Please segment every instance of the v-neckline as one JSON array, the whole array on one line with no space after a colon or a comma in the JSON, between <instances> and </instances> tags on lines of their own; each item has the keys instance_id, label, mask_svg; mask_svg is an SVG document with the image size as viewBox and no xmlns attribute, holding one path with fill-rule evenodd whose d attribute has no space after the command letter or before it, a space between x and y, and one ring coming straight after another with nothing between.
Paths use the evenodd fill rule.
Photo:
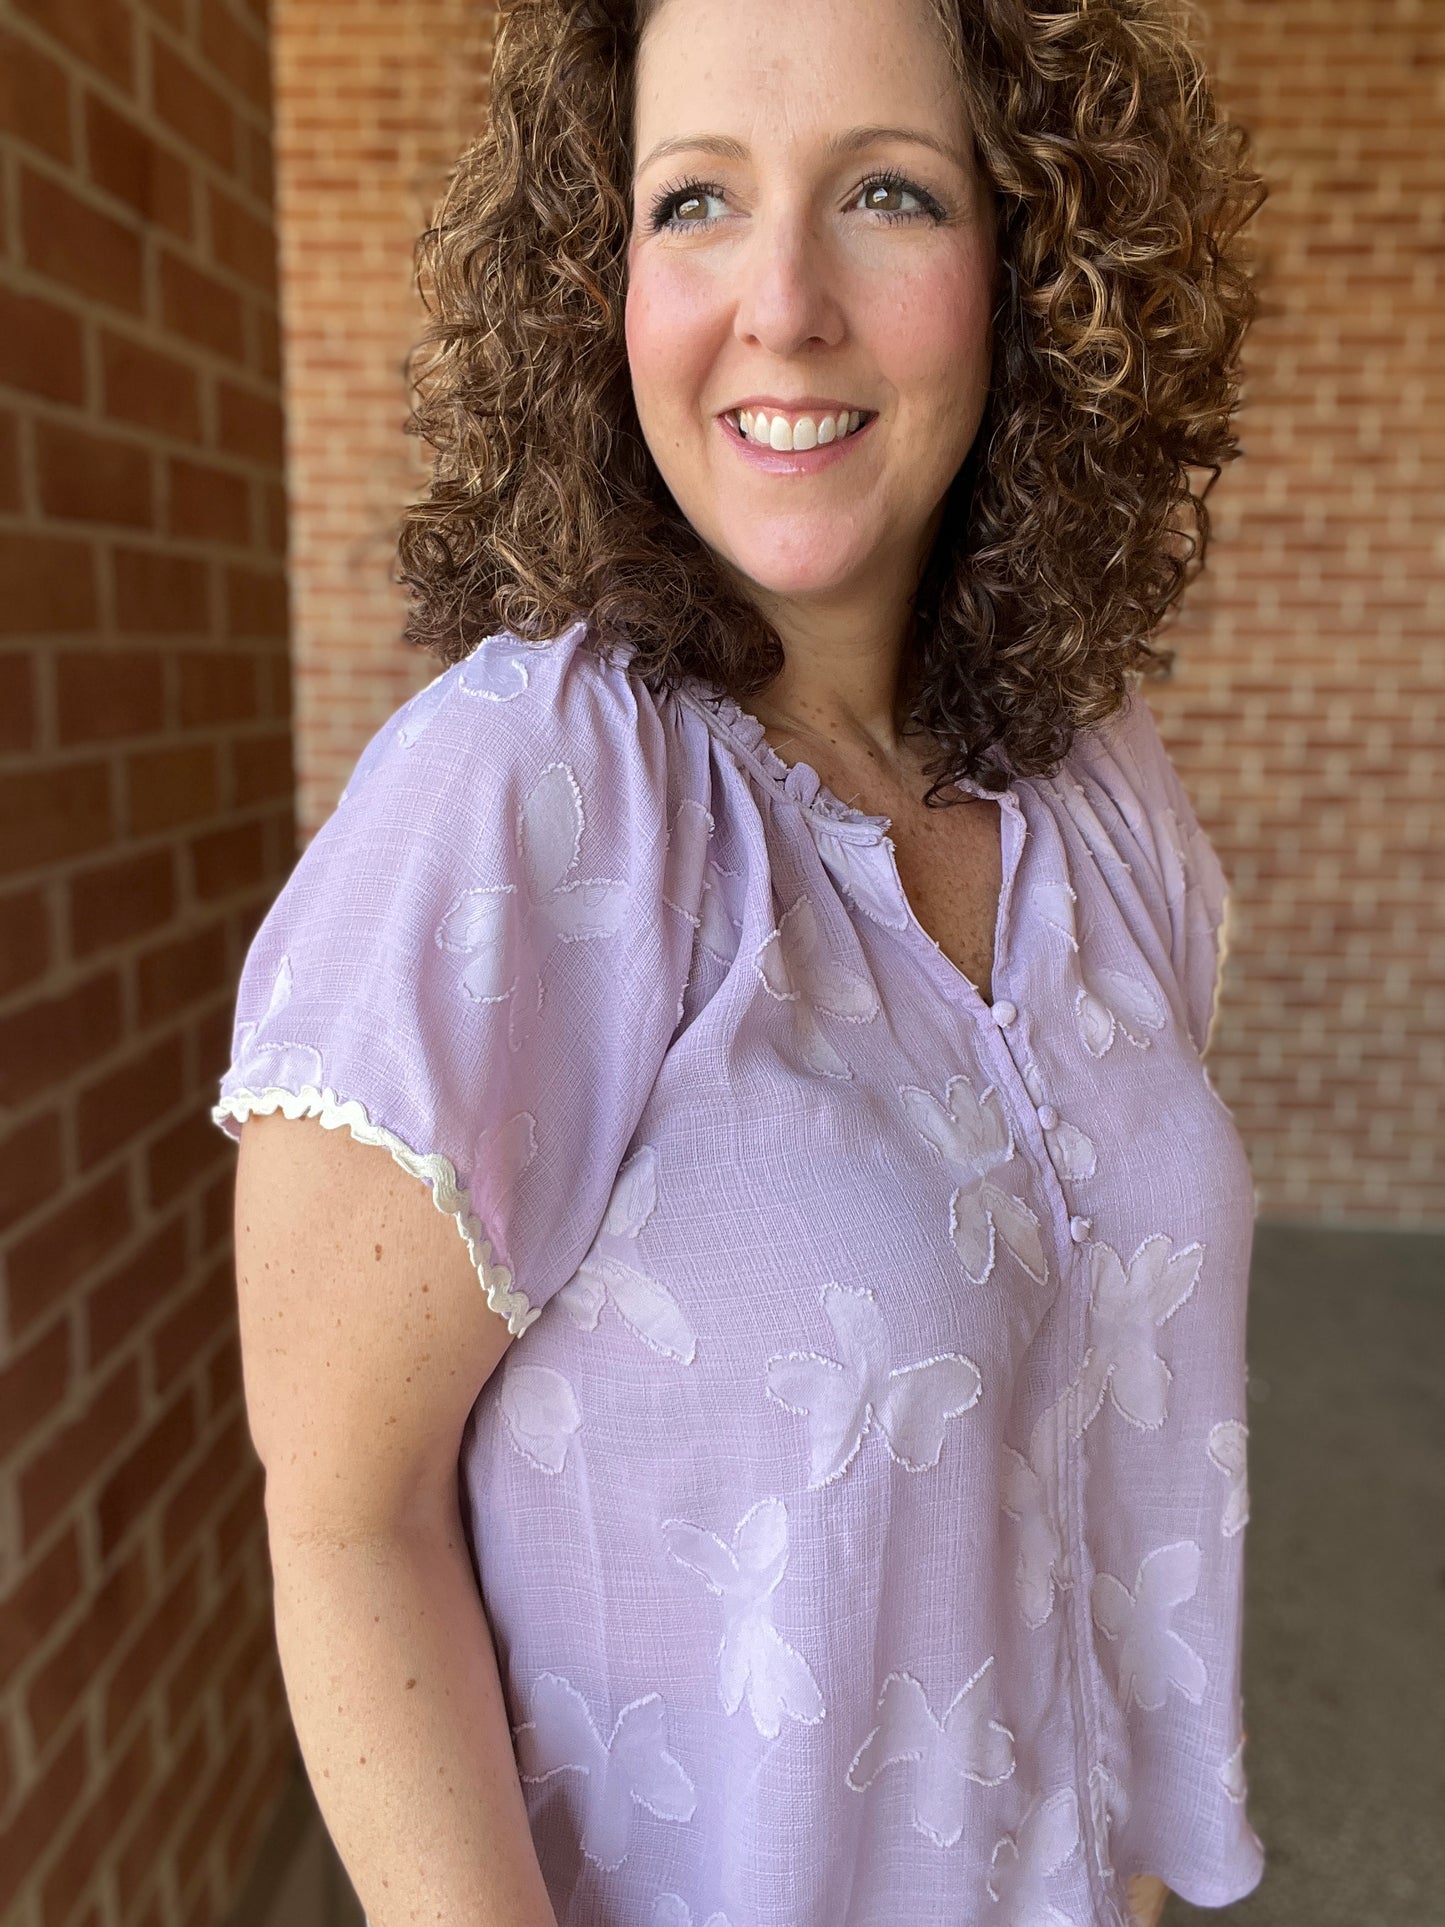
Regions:
<instances>
[{"instance_id":1,"label":"v-neckline","mask_svg":"<svg viewBox=\"0 0 1445 1927\"><path fill-rule=\"evenodd\" d=\"M936 962L954 996L961 986L967 998L984 1012L1013 1007L998 993L1007 950L1007 924L1013 884L1028 827L1014 785L1000 793L988 790L971 777L956 778L955 787L970 798L998 803L1001 879L993 926L988 998L921 923L902 881L889 816L859 810L839 799L807 760L787 761L767 739L764 724L735 698L696 678L692 688L679 691L683 700L717 726L722 734L769 783L803 812L820 838L844 843L857 851L875 849L886 868L887 893L895 898L904 915L890 927L908 929ZM857 902L856 888L848 890Z\"/></svg>"}]
</instances>

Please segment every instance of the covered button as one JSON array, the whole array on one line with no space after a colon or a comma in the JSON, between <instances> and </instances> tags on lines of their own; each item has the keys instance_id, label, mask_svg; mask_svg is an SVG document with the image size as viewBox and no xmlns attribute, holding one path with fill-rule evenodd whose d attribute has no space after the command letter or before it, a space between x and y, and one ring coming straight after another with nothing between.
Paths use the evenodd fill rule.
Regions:
<instances>
[{"instance_id":1,"label":"covered button","mask_svg":"<svg viewBox=\"0 0 1445 1927\"><path fill-rule=\"evenodd\" d=\"M1056 1128L1059 1122L1059 1113L1051 1104L1045 1103L1037 1106L1037 1117L1043 1130L1050 1131Z\"/></svg>"},{"instance_id":2,"label":"covered button","mask_svg":"<svg viewBox=\"0 0 1445 1927\"><path fill-rule=\"evenodd\" d=\"M1002 998L991 1005L994 1022L1001 1028L1005 1028L1013 1023L1018 1014L1017 1007L1011 1002Z\"/></svg>"},{"instance_id":3,"label":"covered button","mask_svg":"<svg viewBox=\"0 0 1445 1927\"><path fill-rule=\"evenodd\" d=\"M1081 1243L1085 1241L1092 1226L1092 1220L1087 1217L1076 1215L1069 1220L1069 1230L1071 1238L1075 1243Z\"/></svg>"}]
</instances>

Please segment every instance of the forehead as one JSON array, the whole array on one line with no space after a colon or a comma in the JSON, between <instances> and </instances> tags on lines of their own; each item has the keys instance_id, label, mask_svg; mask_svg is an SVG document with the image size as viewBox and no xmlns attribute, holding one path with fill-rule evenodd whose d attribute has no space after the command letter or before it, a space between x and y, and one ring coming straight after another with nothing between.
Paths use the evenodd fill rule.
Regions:
<instances>
[{"instance_id":1,"label":"forehead","mask_svg":"<svg viewBox=\"0 0 1445 1927\"><path fill-rule=\"evenodd\" d=\"M649 13L640 44L635 89L634 152L642 160L657 141L689 133L717 132L782 140L863 122L892 126L918 126L956 138L964 108L934 0L662 0Z\"/></svg>"}]
</instances>

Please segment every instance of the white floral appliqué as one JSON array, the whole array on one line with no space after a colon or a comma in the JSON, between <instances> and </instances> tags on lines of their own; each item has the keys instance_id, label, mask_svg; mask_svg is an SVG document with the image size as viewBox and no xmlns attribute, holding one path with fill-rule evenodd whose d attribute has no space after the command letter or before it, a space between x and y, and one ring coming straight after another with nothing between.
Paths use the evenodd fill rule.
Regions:
<instances>
[{"instance_id":1,"label":"white floral appliqu\u00e9","mask_svg":"<svg viewBox=\"0 0 1445 1927\"><path fill-rule=\"evenodd\" d=\"M800 896L759 948L756 957L757 974L769 996L793 1006L799 1052L807 1068L822 1075L851 1079L852 1070L825 1035L819 1016L854 1024L871 1021L881 1008L872 982L825 952L814 906L806 896Z\"/></svg>"},{"instance_id":2,"label":"white floral appliqu\u00e9","mask_svg":"<svg viewBox=\"0 0 1445 1927\"><path fill-rule=\"evenodd\" d=\"M824 865L860 910L874 921L894 931L906 929L912 919L892 868L879 862L884 853L880 842L861 843L856 839L819 829L815 833L815 842Z\"/></svg>"},{"instance_id":3,"label":"white floral appliqu\u00e9","mask_svg":"<svg viewBox=\"0 0 1445 1927\"><path fill-rule=\"evenodd\" d=\"M1109 1244L1095 1242L1088 1248L1093 1280L1089 1312L1088 1351L1079 1370L1077 1427L1080 1431L1096 1416L1107 1392L1120 1415L1140 1430L1156 1430L1167 1417L1167 1395L1172 1375L1157 1351L1154 1332L1191 1296L1204 1258L1202 1245L1195 1243L1172 1252L1168 1236L1156 1233L1142 1241L1126 1267Z\"/></svg>"},{"instance_id":4,"label":"white floral appliqu\u00e9","mask_svg":"<svg viewBox=\"0 0 1445 1927\"><path fill-rule=\"evenodd\" d=\"M1056 1589L1071 1584L1071 1570L1061 1522L1058 1487L1060 1436L1071 1400L1067 1394L1039 1417L1034 1426L1027 1459L1005 1445L1002 1490L1002 1508L1020 1524L1017 1584L1023 1618L1032 1629L1044 1625L1052 1610Z\"/></svg>"},{"instance_id":5,"label":"white floral appliqu\u00e9","mask_svg":"<svg viewBox=\"0 0 1445 1927\"><path fill-rule=\"evenodd\" d=\"M621 1865L628 1852L634 1804L641 1805L660 1818L681 1823L691 1818L696 1806L696 1791L688 1775L665 1747L666 1707L655 1691L631 1702L620 1711L608 1740L602 1740L583 1696L566 1678L546 1671L537 1678L531 1693L532 1720L513 1730L520 1779L535 1784L564 1771L582 1776L575 1798L582 1851L596 1864L609 1872Z\"/></svg>"},{"instance_id":6,"label":"white floral appliqu\u00e9","mask_svg":"<svg viewBox=\"0 0 1445 1927\"><path fill-rule=\"evenodd\" d=\"M1163 1708L1171 1684L1192 1704L1201 1704L1208 1676L1202 1658L1168 1623L1174 1610L1195 1596L1201 1568L1201 1549L1196 1542L1184 1540L1158 1548L1143 1559L1132 1594L1123 1582L1105 1571L1096 1575L1092 1593L1093 1620L1110 1640L1118 1642L1119 1687L1126 1705L1132 1700L1145 1710Z\"/></svg>"},{"instance_id":7,"label":"white floral appliqu\u00e9","mask_svg":"<svg viewBox=\"0 0 1445 1927\"><path fill-rule=\"evenodd\" d=\"M712 859L707 863L704 874L698 940L700 947L720 963L728 964L737 956L740 938L739 924L728 905L728 885L737 883L737 874Z\"/></svg>"},{"instance_id":8,"label":"white floral appliqu\u00e9","mask_svg":"<svg viewBox=\"0 0 1445 1927\"><path fill-rule=\"evenodd\" d=\"M571 1382L560 1372L548 1366L523 1363L513 1354L505 1361L497 1401L513 1446L534 1466L545 1473L559 1474L564 1468L569 1443L583 1422Z\"/></svg>"},{"instance_id":9,"label":"white floral appliqu\u00e9","mask_svg":"<svg viewBox=\"0 0 1445 1927\"><path fill-rule=\"evenodd\" d=\"M1224 1537L1233 1537L1243 1529L1249 1518L1249 1504L1247 1484L1247 1427L1239 1420L1225 1420L1216 1424L1210 1431L1207 1449L1210 1460L1231 1481L1224 1504L1221 1529Z\"/></svg>"},{"instance_id":10,"label":"white floral appliqu\u00e9","mask_svg":"<svg viewBox=\"0 0 1445 1927\"><path fill-rule=\"evenodd\" d=\"M1238 1744L1217 1770L1217 1777L1229 1800L1235 1804L1243 1804L1247 1797L1247 1783L1243 1762L1245 1739L1242 1735Z\"/></svg>"},{"instance_id":11,"label":"white floral appliqu\u00e9","mask_svg":"<svg viewBox=\"0 0 1445 1927\"><path fill-rule=\"evenodd\" d=\"M511 701L526 690L529 680L524 658L539 651L502 632L483 641L465 661L441 672L405 703L391 728L378 732L361 755L338 801L339 808L394 749L408 750L422 737L455 691L496 703Z\"/></svg>"},{"instance_id":12,"label":"white floral appliqu\u00e9","mask_svg":"<svg viewBox=\"0 0 1445 1927\"><path fill-rule=\"evenodd\" d=\"M884 1682L876 1706L877 1723L856 1753L845 1779L854 1791L865 1791L885 1768L894 1764L913 1765L914 1825L938 1846L950 1847L960 1839L964 1827L966 1782L995 1787L1015 1771L1014 1735L993 1716L993 1658L991 1654L955 1695L941 1721L935 1718L921 1684L908 1673L891 1673Z\"/></svg>"},{"instance_id":13,"label":"white floral appliqu\u00e9","mask_svg":"<svg viewBox=\"0 0 1445 1927\"><path fill-rule=\"evenodd\" d=\"M450 671L443 671L412 696L404 705L390 727L384 727L372 737L358 759L338 800L338 808L342 807L379 766L397 749L411 748L430 725L455 688L455 675Z\"/></svg>"},{"instance_id":14,"label":"white floral appliqu\u00e9","mask_svg":"<svg viewBox=\"0 0 1445 1927\"><path fill-rule=\"evenodd\" d=\"M876 1418L891 1457L913 1472L937 1465L948 1420L972 1408L982 1391L977 1365L961 1354L945 1354L893 1368L891 1343L884 1318L870 1291L827 1283L820 1299L834 1332L841 1359L805 1351L772 1356L767 1363L767 1391L783 1406L807 1417L811 1460L810 1490L844 1473Z\"/></svg>"},{"instance_id":15,"label":"white floral appliqu\u00e9","mask_svg":"<svg viewBox=\"0 0 1445 1927\"><path fill-rule=\"evenodd\" d=\"M662 1283L628 1261L633 1255L632 1247L657 1205L656 1153L651 1145L642 1145L619 1171L604 1219L592 1246L572 1279L557 1293L558 1300L580 1329L595 1330L604 1304L609 1298L620 1318L651 1350L692 1364L696 1349L695 1334L672 1293Z\"/></svg>"},{"instance_id":16,"label":"white floral appliqu\u00e9","mask_svg":"<svg viewBox=\"0 0 1445 1927\"><path fill-rule=\"evenodd\" d=\"M1005 1834L994 1847L988 1884L989 1897L998 1905L997 1927L1077 1927L1073 1919L1051 1903L1046 1883L1074 1857L1081 1845L1079 1804L1073 1789L1065 1789L1044 1799L1035 1799L1024 1814L1016 1835Z\"/></svg>"},{"instance_id":17,"label":"white floral appliqu\u00e9","mask_svg":"<svg viewBox=\"0 0 1445 1927\"><path fill-rule=\"evenodd\" d=\"M1161 868L1161 876L1166 900L1172 907L1182 903L1190 886L1184 838L1181 834L1178 816L1172 808L1166 805L1156 810L1157 827L1156 848Z\"/></svg>"},{"instance_id":18,"label":"white floral appliqu\u00e9","mask_svg":"<svg viewBox=\"0 0 1445 1927\"><path fill-rule=\"evenodd\" d=\"M252 1041L258 1031L263 1030L272 1023L289 1002L293 991L293 973L289 953L281 957L273 980L267 1007L259 1020L251 1020L237 1026L234 1042L233 1063L239 1070L246 1062Z\"/></svg>"},{"instance_id":19,"label":"white floral appliqu\u00e9","mask_svg":"<svg viewBox=\"0 0 1445 1927\"><path fill-rule=\"evenodd\" d=\"M1113 1857L1112 1842L1118 1839L1128 1819L1130 1808L1129 1796L1115 1774L1101 1762L1096 1762L1089 1772L1088 1789L1094 1836L1094 1856L1101 1878L1107 1882L1113 1878Z\"/></svg>"},{"instance_id":20,"label":"white floral appliqu\u00e9","mask_svg":"<svg viewBox=\"0 0 1445 1927\"><path fill-rule=\"evenodd\" d=\"M655 1902L649 1927L693 1927L692 1911L684 1899L674 1893L667 1893L659 1896ZM727 1917L721 1912L715 1912L700 1927L730 1927Z\"/></svg>"},{"instance_id":21,"label":"white floral appliqu\u00e9","mask_svg":"<svg viewBox=\"0 0 1445 1927\"><path fill-rule=\"evenodd\" d=\"M598 878L568 880L578 861L583 823L582 795L570 767L559 763L545 768L520 806L517 829L525 888L508 885L467 889L455 900L435 934L439 946L467 955L460 986L471 1000L483 1003L509 1002L509 1044L514 1051L524 1042L543 1003L545 968L556 944L613 935L620 929L629 889L622 881Z\"/></svg>"},{"instance_id":22,"label":"white floral appliqu\u00e9","mask_svg":"<svg viewBox=\"0 0 1445 1927\"><path fill-rule=\"evenodd\" d=\"M985 1284L995 1266L997 1234L1030 1277L1040 1284L1047 1282L1048 1269L1038 1218L1022 1201L996 1184L990 1174L1014 1156L1012 1133L993 1084L979 1096L962 1073L948 1079L942 1103L932 1091L909 1086L900 1088L902 1103L915 1128L939 1152L956 1184L950 1202L950 1234L963 1267L973 1285Z\"/></svg>"},{"instance_id":23,"label":"white floral appliqu\u00e9","mask_svg":"<svg viewBox=\"0 0 1445 1927\"><path fill-rule=\"evenodd\" d=\"M539 654L538 646L530 646L504 632L482 641L460 667L458 686L463 693L496 703L509 702L523 694L529 685L527 658Z\"/></svg>"},{"instance_id":24,"label":"white floral appliqu\u00e9","mask_svg":"<svg viewBox=\"0 0 1445 1927\"><path fill-rule=\"evenodd\" d=\"M1065 810L1081 833L1090 851L1095 857L1111 862L1129 872L1130 866L1120 853L1090 800L1082 784L1071 776L1061 775L1058 788Z\"/></svg>"},{"instance_id":25,"label":"white floral appliqu\u00e9","mask_svg":"<svg viewBox=\"0 0 1445 1927\"><path fill-rule=\"evenodd\" d=\"M538 1147L535 1118L530 1112L516 1112L485 1134L478 1148L477 1162L479 1170L485 1173L488 1187L492 1195L507 1196L511 1195L521 1175L535 1159Z\"/></svg>"},{"instance_id":26,"label":"white floral appliqu\u00e9","mask_svg":"<svg viewBox=\"0 0 1445 1927\"><path fill-rule=\"evenodd\" d=\"M1025 1086L1039 1113L1047 1151L1058 1177L1065 1182L1081 1181L1093 1175L1097 1167L1097 1154L1094 1144L1082 1130L1060 1118L1055 1107L1049 1104L1042 1076L1036 1065L1030 1063L1022 1073Z\"/></svg>"},{"instance_id":27,"label":"white floral appliqu\u00e9","mask_svg":"<svg viewBox=\"0 0 1445 1927\"><path fill-rule=\"evenodd\" d=\"M1075 998L1075 1017L1080 1040L1093 1057L1103 1058L1120 1034L1135 1048L1149 1048L1151 1039L1144 1032L1161 1030L1167 1021L1167 1008L1156 990L1144 981L1111 969L1094 970L1090 983L1081 983Z\"/></svg>"},{"instance_id":28,"label":"white floral appliqu\u00e9","mask_svg":"<svg viewBox=\"0 0 1445 1927\"><path fill-rule=\"evenodd\" d=\"M236 1027L233 1063L227 1079L255 1091L272 1088L298 1093L309 1089L320 1092L325 1084L325 1072L320 1054L313 1046L287 1041L267 1034L291 1000L294 981L289 953L280 959L266 1010L259 1020L247 1022Z\"/></svg>"},{"instance_id":29,"label":"white floral appliqu\u00e9","mask_svg":"<svg viewBox=\"0 0 1445 1927\"><path fill-rule=\"evenodd\" d=\"M1076 921L1077 895L1071 886L1061 878L1042 882L1034 888L1030 899L1032 907L1046 927L1063 940L1071 952L1077 953L1079 949Z\"/></svg>"},{"instance_id":30,"label":"white floral appliqu\u00e9","mask_svg":"<svg viewBox=\"0 0 1445 1927\"><path fill-rule=\"evenodd\" d=\"M671 824L663 870L662 899L667 906L685 916L696 930L701 922L700 911L692 907L698 904L702 895L709 840L715 827L713 818L703 805L687 798L678 806Z\"/></svg>"},{"instance_id":31,"label":"white floral appliqu\u00e9","mask_svg":"<svg viewBox=\"0 0 1445 1927\"><path fill-rule=\"evenodd\" d=\"M787 1512L782 1498L770 1497L758 1501L736 1525L730 1545L702 1527L680 1519L664 1520L661 1529L666 1548L674 1559L701 1578L723 1603L723 1628L718 1657L720 1698L728 1715L736 1713L745 1696L756 1730L766 1738L777 1738L784 1717L814 1725L824 1717L825 1708L816 1680L805 1659L780 1635L773 1622L773 1596L786 1570L788 1555Z\"/></svg>"}]
</instances>

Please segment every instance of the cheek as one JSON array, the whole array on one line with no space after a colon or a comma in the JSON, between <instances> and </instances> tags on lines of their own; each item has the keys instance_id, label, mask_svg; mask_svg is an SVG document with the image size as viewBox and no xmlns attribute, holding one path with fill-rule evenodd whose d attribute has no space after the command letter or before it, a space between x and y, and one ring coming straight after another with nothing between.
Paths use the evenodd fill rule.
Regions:
<instances>
[{"instance_id":1,"label":"cheek","mask_svg":"<svg viewBox=\"0 0 1445 1927\"><path fill-rule=\"evenodd\" d=\"M980 388L987 383L991 354L991 263L972 254L917 264L869 302L868 332L877 363L894 380L901 394L934 409L953 408L965 415L975 412Z\"/></svg>"},{"instance_id":2,"label":"cheek","mask_svg":"<svg viewBox=\"0 0 1445 1927\"><path fill-rule=\"evenodd\" d=\"M625 338L632 383L640 414L659 414L686 409L695 404L712 362L718 332L720 308L715 290L710 289L705 278L668 265L650 262L638 265L629 280L625 308Z\"/></svg>"}]
</instances>

